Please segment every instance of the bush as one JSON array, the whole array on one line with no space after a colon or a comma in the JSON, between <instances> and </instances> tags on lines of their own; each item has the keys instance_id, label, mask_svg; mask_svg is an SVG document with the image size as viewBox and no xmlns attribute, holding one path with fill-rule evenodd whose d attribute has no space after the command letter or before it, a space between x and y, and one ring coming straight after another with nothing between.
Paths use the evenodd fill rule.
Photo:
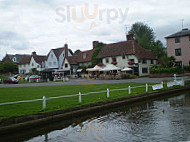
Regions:
<instances>
[{"instance_id":1,"label":"bush","mask_svg":"<svg viewBox=\"0 0 190 142\"><path fill-rule=\"evenodd\" d=\"M190 66L184 66L184 71L190 72Z\"/></svg>"},{"instance_id":2,"label":"bush","mask_svg":"<svg viewBox=\"0 0 190 142\"><path fill-rule=\"evenodd\" d=\"M179 67L163 68L165 67L152 67L151 70L151 74L155 74L166 73L179 73L181 71Z\"/></svg>"},{"instance_id":3,"label":"bush","mask_svg":"<svg viewBox=\"0 0 190 142\"><path fill-rule=\"evenodd\" d=\"M136 75L127 73L122 73L121 76L122 79L133 79L138 78Z\"/></svg>"}]
</instances>

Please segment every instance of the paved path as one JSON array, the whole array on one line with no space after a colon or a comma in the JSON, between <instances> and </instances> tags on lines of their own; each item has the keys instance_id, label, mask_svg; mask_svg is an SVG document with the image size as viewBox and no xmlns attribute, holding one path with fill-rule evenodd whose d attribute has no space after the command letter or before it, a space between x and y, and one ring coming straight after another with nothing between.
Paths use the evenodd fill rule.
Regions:
<instances>
[{"instance_id":1,"label":"paved path","mask_svg":"<svg viewBox=\"0 0 190 142\"><path fill-rule=\"evenodd\" d=\"M172 77L162 78L147 78L149 77L145 78L132 79L118 80L96 80L80 79L74 79L70 80L67 82L56 82L40 83L34 83L18 84L0 84L0 88L13 87L23 87L40 86L49 86L66 85L73 85L90 84L100 84L117 83L125 83L129 82L144 83L160 83L161 81L168 80L173 80L173 78ZM190 80L190 77L184 77L183 76L184 80ZM178 79L181 79L182 77L178 77Z\"/></svg>"}]
</instances>

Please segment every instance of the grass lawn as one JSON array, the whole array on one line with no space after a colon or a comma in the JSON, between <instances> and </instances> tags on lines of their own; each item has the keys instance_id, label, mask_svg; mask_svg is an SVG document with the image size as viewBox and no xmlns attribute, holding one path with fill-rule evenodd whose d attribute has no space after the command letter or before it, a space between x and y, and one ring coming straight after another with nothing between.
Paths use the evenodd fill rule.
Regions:
<instances>
[{"instance_id":1,"label":"grass lawn","mask_svg":"<svg viewBox=\"0 0 190 142\"><path fill-rule=\"evenodd\" d=\"M139 86L146 85L143 83L119 83L117 84L112 84L82 85L71 85L55 86L31 87L9 88L0 88L0 103L9 102L19 101L24 100L40 99L44 96L46 96L46 98L51 97L59 96L68 95L78 94L79 92L83 93L101 91L106 90L107 88L111 89L128 88L129 85L133 87L134 86ZM0 106L0 119L8 118L13 117L29 114L34 114L43 112L47 112L64 109L92 103L101 102L117 98L128 96L131 96L128 94L128 90L124 91L116 91L110 92L110 97L108 100L106 97L106 93L96 94L91 94L86 96L82 96L82 102L83 103L79 104L78 99L78 97L64 98L59 99L47 100L47 107L45 111L42 108L42 101L26 103L15 104L9 105ZM132 93L131 95L143 93L145 93L145 87L142 88L132 89L131 88ZM148 90L152 90L150 86Z\"/></svg>"}]
</instances>

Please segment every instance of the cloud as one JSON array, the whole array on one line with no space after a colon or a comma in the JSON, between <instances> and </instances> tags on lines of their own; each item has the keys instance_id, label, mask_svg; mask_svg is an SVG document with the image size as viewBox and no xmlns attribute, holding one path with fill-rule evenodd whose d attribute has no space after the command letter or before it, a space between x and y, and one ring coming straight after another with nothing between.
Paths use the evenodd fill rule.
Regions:
<instances>
[{"instance_id":1,"label":"cloud","mask_svg":"<svg viewBox=\"0 0 190 142\"><path fill-rule=\"evenodd\" d=\"M108 43L126 40L125 34L126 32L125 25L129 29L133 23L139 21L144 22L149 25L154 29L157 39L165 41L164 37L180 30L181 28L181 23L180 19L185 19L185 27L190 27L190 13L188 13L189 9L190 1L184 0L164 0L157 1L155 0L148 0L144 1L136 0L117 1L113 0L86 0L85 2L82 0L73 1L67 0L62 1L58 0L9 0L0 0L0 49L1 50L0 59L2 59L2 53L8 52L13 54L20 53L30 54L34 50L41 54L47 54L51 48L62 47L67 42L72 50L80 49L84 50L92 48L92 41L97 40ZM108 24L107 25L106 12L103 16L103 21L99 21L98 19L92 20L90 19L82 23L70 22L66 21L62 23L56 21L57 18L61 18L56 13L56 8L64 8L67 6L74 7L78 9L86 3L93 9L93 4L98 4L100 9L116 9L120 8L123 10L129 7L129 11L126 19L124 23L118 23L119 19ZM91 29L90 28L92 22L96 22L98 25ZM80 30L82 29L88 29L90 30Z\"/></svg>"},{"instance_id":2,"label":"cloud","mask_svg":"<svg viewBox=\"0 0 190 142\"><path fill-rule=\"evenodd\" d=\"M18 50L24 50L30 48L29 44L24 38L13 32L7 31L0 31L0 45L1 47L13 49Z\"/></svg>"}]
</instances>

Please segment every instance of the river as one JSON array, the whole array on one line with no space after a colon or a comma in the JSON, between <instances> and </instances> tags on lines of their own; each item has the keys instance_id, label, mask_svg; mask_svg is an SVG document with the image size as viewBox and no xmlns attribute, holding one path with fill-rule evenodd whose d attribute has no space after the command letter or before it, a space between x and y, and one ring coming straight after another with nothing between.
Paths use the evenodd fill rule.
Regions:
<instances>
[{"instance_id":1,"label":"river","mask_svg":"<svg viewBox=\"0 0 190 142\"><path fill-rule=\"evenodd\" d=\"M108 111L104 111L90 116L84 116L84 118L78 118L74 120L66 122L60 122L56 124L51 124L47 127L46 131L42 129L38 134L36 134L32 137L26 137L25 142L94 142L98 141L103 142L144 142L142 141L151 142L171 142L186 141L190 141L190 92L185 92L173 97L144 102L132 105L133 106L125 106L118 108L112 109Z\"/></svg>"}]
</instances>

